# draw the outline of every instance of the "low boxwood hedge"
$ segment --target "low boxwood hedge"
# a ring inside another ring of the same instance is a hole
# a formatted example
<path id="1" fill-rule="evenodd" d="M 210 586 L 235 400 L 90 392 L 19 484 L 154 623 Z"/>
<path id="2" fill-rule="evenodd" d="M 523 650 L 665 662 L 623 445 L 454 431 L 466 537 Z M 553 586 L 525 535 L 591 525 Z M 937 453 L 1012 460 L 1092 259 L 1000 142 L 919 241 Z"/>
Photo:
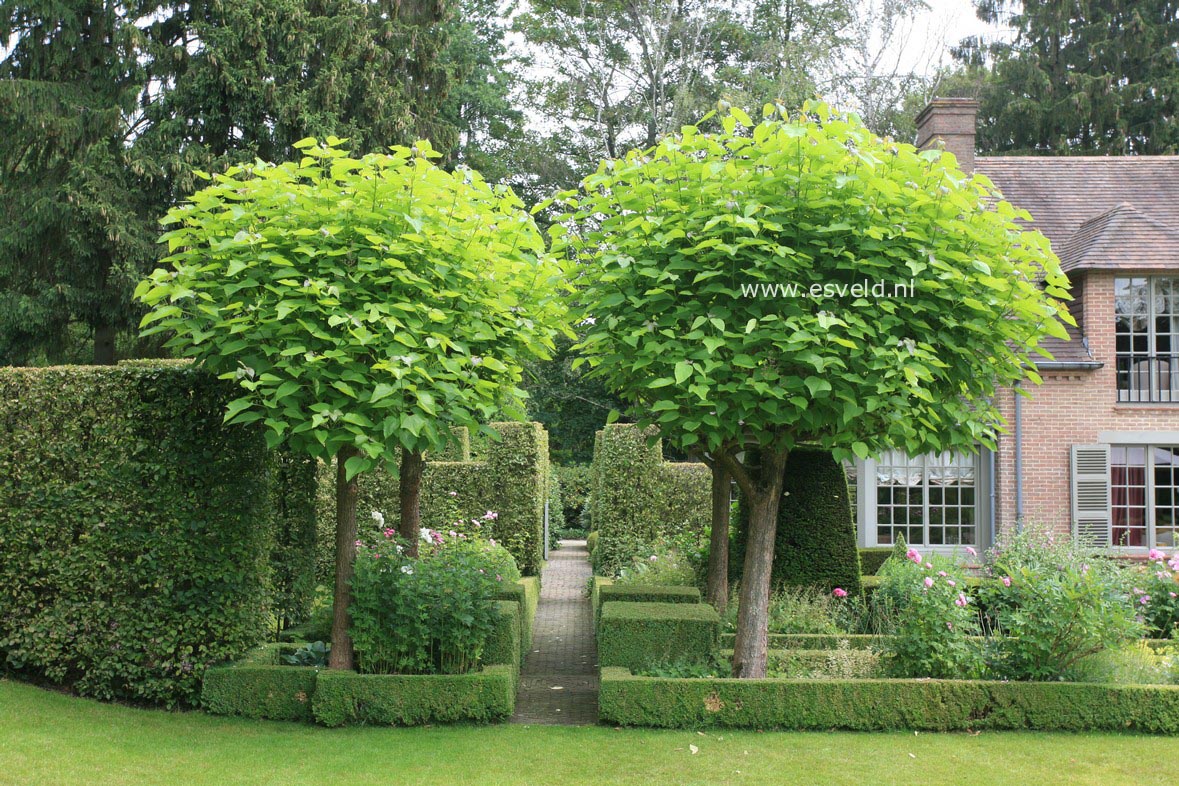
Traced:
<path id="1" fill-rule="evenodd" d="M 715 609 L 706 604 L 614 601 L 601 606 L 597 639 L 599 663 L 602 667 L 619 666 L 637 670 L 665 663 L 691 663 L 708 661 L 718 648 L 720 619 Z"/>
<path id="2" fill-rule="evenodd" d="M 595 613 L 599 610 L 600 605 L 608 601 L 637 602 L 659 602 L 700 604 L 701 594 L 698 588 L 690 586 L 650 585 L 636 585 L 622 586 L 612 583 L 601 585 L 597 591 Z"/>
<path id="3" fill-rule="evenodd" d="M 521 650 L 526 653 L 531 646 L 532 630 L 538 605 L 541 586 L 539 576 L 528 576 L 520 579 L 516 582 L 503 586 L 495 596 L 495 600 L 508 601 L 514 601 L 520 605 L 522 614 L 521 635 Z"/>
<path id="4" fill-rule="evenodd" d="M 505 719 L 513 713 L 515 700 L 515 675 L 510 665 L 493 665 L 476 672 L 459 675 L 369 675 L 346 671 L 326 670 L 319 673 L 312 708 L 315 719 L 320 724 L 331 727 L 356 724 L 411 725 L 439 722 L 490 722 Z"/>
<path id="5" fill-rule="evenodd" d="M 790 680 L 682 679 L 633 676 L 626 668 L 603 668 L 599 698 L 600 719 L 616 725 L 695 729 L 705 727 L 810 730 L 844 729 L 866 731 L 907 729 L 931 731 L 1025 729 L 1051 731 L 1130 731 L 1170 734 L 1179 733 L 1179 686 L 1120 686 L 1079 683 L 1041 683 L 982 681 L 902 680 Z"/>
<path id="6" fill-rule="evenodd" d="M 206 669 L 202 685 L 201 704 L 211 714 L 238 716 L 259 719 L 307 721 L 312 719 L 311 700 L 316 688 L 317 668 L 279 665 L 279 656 L 297 649 L 298 644 L 268 644 L 252 652 L 236 664 Z"/>
<path id="7" fill-rule="evenodd" d="M 499 614 L 496 626 L 486 643 L 482 655 L 482 661 L 486 664 L 507 664 L 512 666 L 514 674 L 518 674 L 523 655 L 522 642 L 524 617 L 520 603 L 513 601 L 495 601 Z"/>

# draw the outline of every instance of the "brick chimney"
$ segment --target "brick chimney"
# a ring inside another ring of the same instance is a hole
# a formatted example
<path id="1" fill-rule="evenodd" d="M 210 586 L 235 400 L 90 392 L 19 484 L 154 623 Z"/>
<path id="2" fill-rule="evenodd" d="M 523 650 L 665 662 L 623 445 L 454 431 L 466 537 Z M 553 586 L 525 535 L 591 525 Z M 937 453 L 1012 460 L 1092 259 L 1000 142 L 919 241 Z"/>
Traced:
<path id="1" fill-rule="evenodd" d="M 917 117 L 917 148 L 928 149 L 936 147 L 938 140 L 942 141 L 946 150 L 955 156 L 962 171 L 968 174 L 974 171 L 976 126 L 979 101 L 969 98 L 933 98 Z"/>

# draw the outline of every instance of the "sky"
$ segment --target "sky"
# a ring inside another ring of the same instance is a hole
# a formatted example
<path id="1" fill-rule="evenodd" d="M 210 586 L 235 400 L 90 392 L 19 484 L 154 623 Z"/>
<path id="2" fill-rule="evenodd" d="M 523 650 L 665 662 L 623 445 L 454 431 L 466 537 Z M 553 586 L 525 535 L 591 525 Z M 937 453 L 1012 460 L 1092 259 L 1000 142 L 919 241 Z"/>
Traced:
<path id="1" fill-rule="evenodd" d="M 925 42 L 932 40 L 942 40 L 948 44 L 955 44 L 967 37 L 981 35 L 992 38 L 1001 34 L 1000 30 L 988 25 L 977 18 L 971 0 L 926 0 L 930 8 L 919 17 L 914 29 L 914 35 L 906 47 L 906 60 L 916 69 L 922 64 Z M 939 54 L 944 62 L 948 63 L 950 59 L 948 48 L 943 46 Z"/>

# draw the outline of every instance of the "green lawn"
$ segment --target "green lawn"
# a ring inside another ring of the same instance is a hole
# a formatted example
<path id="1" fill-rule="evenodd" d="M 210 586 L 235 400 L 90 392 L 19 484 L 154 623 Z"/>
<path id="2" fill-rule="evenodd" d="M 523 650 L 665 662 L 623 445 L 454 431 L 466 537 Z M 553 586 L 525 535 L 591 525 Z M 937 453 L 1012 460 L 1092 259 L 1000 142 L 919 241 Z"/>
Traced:
<path id="1" fill-rule="evenodd" d="M 1139 736 L 1008 733 L 961 734 L 751 733 L 698 733 L 534 726 L 450 727 L 415 729 L 363 728 L 329 730 L 304 725 L 224 719 L 200 714 L 141 710 L 77 699 L 0 679 L 0 783 L 33 786 L 53 784 L 180 784 L 228 786 L 232 784 L 435 784 L 439 786 L 517 784 L 634 784 L 645 786 L 672 784 L 1097 784 L 1174 784 L 1175 739 Z"/>

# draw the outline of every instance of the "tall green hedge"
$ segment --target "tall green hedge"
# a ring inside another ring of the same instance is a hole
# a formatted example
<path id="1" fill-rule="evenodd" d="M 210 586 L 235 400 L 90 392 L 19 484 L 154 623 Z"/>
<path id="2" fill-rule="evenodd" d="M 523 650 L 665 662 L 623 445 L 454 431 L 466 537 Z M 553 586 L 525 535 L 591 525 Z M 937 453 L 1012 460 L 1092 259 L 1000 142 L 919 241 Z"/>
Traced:
<path id="1" fill-rule="evenodd" d="M 548 433 L 538 423 L 491 423 L 501 439 L 489 441 L 479 461 L 471 460 L 469 439 L 465 429 L 458 430 L 453 448 L 440 458 L 428 455 L 421 490 L 421 526 L 446 531 L 454 517 L 479 518 L 487 511 L 495 511 L 499 517 L 483 530 L 511 552 L 523 574 L 538 575 L 542 561 L 544 505 L 549 493 Z M 361 527 L 371 524 L 371 510 L 382 512 L 389 526 L 395 526 L 399 508 L 399 489 L 395 468 L 361 474 L 359 484 L 358 515 Z M 327 464 L 320 466 L 318 579 L 325 584 L 331 575 L 331 556 L 334 552 L 335 467 Z"/>
<path id="2" fill-rule="evenodd" d="M 205 666 L 239 657 L 265 636 L 270 623 L 274 469 L 259 430 L 221 425 L 226 403 L 234 395 L 231 386 L 190 365 L 0 369 L 0 534 L 0 662 L 9 670 L 68 685 L 84 696 L 152 701 L 169 705 L 194 703 Z"/>
<path id="3" fill-rule="evenodd" d="M 790 454 L 785 471 L 784 494 L 779 510 L 772 575 L 773 586 L 814 586 L 829 592 L 838 586 L 855 596 L 861 592 L 861 571 L 846 478 L 843 468 L 828 451 L 805 447 L 796 449 Z M 739 504 L 735 524 L 737 545 L 734 556 L 743 555 L 745 537 L 748 527 L 747 506 Z M 735 560 L 734 578 L 740 578 L 741 561 Z"/>
<path id="4" fill-rule="evenodd" d="M 315 591 L 317 560 L 317 461 L 283 449 L 270 453 L 270 489 L 274 542 L 270 559 L 273 588 L 273 612 L 283 628 L 304 622 L 309 615 Z"/>
<path id="5" fill-rule="evenodd" d="M 592 465 L 565 465 L 555 467 L 560 478 L 562 493 L 561 497 L 563 509 L 562 513 L 566 528 L 573 529 L 584 528 L 582 517 L 583 511 L 589 499 L 592 482 Z"/>
<path id="6" fill-rule="evenodd" d="M 655 432 L 645 432 L 630 424 L 611 424 L 598 433 L 595 442 L 590 505 L 593 527 L 600 533 L 595 552 L 595 571 L 604 575 L 614 575 L 637 555 L 648 550 L 650 544 L 662 537 L 684 532 L 701 533 L 706 531 L 711 517 L 711 474 L 704 464 L 664 462 L 660 440 L 649 441 Z"/>

